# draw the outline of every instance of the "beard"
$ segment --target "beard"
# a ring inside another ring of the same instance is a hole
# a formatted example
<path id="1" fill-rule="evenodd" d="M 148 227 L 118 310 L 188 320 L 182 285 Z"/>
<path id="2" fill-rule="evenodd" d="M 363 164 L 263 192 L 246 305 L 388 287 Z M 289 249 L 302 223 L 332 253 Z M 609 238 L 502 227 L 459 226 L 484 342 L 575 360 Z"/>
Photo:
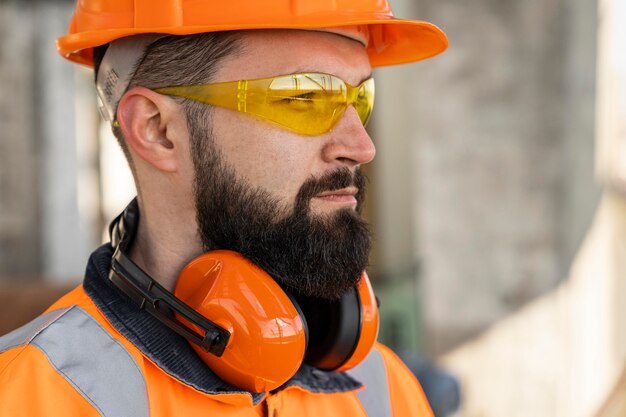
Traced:
<path id="1" fill-rule="evenodd" d="M 360 216 L 364 199 L 366 178 L 358 167 L 354 173 L 347 167 L 335 170 L 317 178 L 311 177 L 302 185 L 292 205 L 281 203 L 267 191 L 250 185 L 236 175 L 235 170 L 227 164 L 213 145 L 209 129 L 191 129 L 192 155 L 195 171 L 194 194 L 199 232 L 204 251 L 223 249 L 239 252 L 266 272 L 285 289 L 298 295 L 334 300 L 339 298 L 357 284 L 367 266 L 370 248 L 370 234 L 368 225 Z M 348 208 L 340 209 L 330 214 L 312 215 L 310 208 L 311 199 L 322 192 L 342 189 L 349 186 L 358 187 L 356 211 Z"/>

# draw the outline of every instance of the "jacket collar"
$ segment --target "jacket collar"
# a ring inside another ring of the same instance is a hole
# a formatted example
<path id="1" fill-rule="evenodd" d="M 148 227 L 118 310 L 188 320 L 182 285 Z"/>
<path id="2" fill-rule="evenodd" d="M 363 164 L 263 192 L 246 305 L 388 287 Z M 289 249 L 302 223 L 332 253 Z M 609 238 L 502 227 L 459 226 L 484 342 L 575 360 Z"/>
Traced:
<path id="1" fill-rule="evenodd" d="M 113 250 L 110 244 L 105 244 L 93 252 L 89 260 L 83 285 L 86 292 L 110 323 L 149 359 L 172 377 L 202 392 L 213 395 L 224 394 L 247 394 L 255 405 L 262 401 L 266 394 L 246 392 L 223 381 L 198 357 L 185 339 L 172 331 L 148 313 L 142 310 L 127 297 L 118 291 L 108 279 Z M 359 389 L 362 385 L 346 374 L 338 372 L 327 372 L 303 364 L 294 376 L 276 391 L 295 386 L 311 392 L 320 393 L 332 393 L 349 391 Z"/>

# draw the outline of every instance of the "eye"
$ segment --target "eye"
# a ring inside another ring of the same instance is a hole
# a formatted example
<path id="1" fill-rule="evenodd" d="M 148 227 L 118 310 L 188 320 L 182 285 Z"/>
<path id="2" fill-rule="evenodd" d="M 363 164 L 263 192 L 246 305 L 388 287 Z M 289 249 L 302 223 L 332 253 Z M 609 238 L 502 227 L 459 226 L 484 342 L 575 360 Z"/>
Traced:
<path id="1" fill-rule="evenodd" d="M 283 101 L 293 102 L 295 101 L 299 101 L 308 102 L 313 101 L 316 95 L 316 93 L 312 91 L 304 93 L 302 93 L 282 98 Z"/>
<path id="2" fill-rule="evenodd" d="M 319 94 L 315 91 L 310 91 L 308 92 L 290 95 L 286 95 L 280 98 L 277 104 L 288 106 L 289 109 L 293 111 L 306 111 L 308 112 L 317 108 L 321 104 L 319 100 Z"/>

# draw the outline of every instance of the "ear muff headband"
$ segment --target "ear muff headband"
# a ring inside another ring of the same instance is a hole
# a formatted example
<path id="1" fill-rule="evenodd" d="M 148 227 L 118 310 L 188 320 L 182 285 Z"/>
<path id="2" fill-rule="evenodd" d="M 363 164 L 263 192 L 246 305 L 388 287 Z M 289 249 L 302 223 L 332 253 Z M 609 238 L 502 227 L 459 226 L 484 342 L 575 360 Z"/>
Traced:
<path id="1" fill-rule="evenodd" d="M 198 313 L 170 293 L 147 274 L 124 254 L 130 245 L 135 235 L 138 217 L 138 206 L 135 198 L 123 212 L 111 223 L 110 230 L 112 244 L 115 248 L 109 278 L 118 288 L 136 302 L 140 307 L 154 316 L 177 333 L 207 350 L 218 357 L 222 355 L 230 337 L 230 333 Z M 191 327 L 173 316 L 170 312 L 175 312 L 196 326 Z"/>

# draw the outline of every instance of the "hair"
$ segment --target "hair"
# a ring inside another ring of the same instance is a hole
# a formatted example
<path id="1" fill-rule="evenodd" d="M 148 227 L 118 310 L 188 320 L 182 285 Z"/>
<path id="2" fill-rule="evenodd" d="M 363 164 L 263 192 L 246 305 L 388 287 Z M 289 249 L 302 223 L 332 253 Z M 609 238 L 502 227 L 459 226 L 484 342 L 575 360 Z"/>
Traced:
<path id="1" fill-rule="evenodd" d="M 210 82 L 220 64 L 225 58 L 238 53 L 242 50 L 242 44 L 238 31 L 226 31 L 179 36 L 172 35 L 161 38 L 149 45 L 144 54 L 138 61 L 134 74 L 129 83 L 127 89 L 139 86 L 151 89 L 166 86 L 203 84 Z M 187 124 L 190 129 L 195 129 L 202 123 L 208 121 L 210 106 L 190 100 L 172 97 L 182 103 L 187 119 Z M 119 126 L 112 126 L 112 130 L 134 174 L 134 166 L 130 152 L 122 131 Z M 101 62 L 109 45 L 94 47 L 94 73 L 96 78 Z"/>

